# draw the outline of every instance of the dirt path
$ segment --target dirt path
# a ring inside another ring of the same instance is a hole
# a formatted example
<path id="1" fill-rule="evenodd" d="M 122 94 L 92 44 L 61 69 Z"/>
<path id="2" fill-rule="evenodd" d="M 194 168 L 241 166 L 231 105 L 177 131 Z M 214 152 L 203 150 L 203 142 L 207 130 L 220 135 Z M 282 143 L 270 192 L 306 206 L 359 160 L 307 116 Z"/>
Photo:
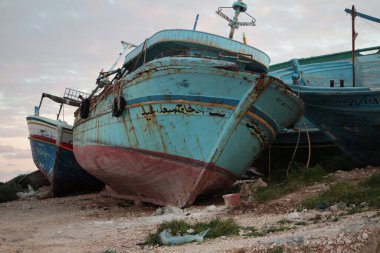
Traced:
<path id="1" fill-rule="evenodd" d="M 293 217 L 290 214 L 300 198 L 321 192 L 325 186 L 321 184 L 302 189 L 279 200 L 264 204 L 260 203 L 252 203 L 244 204 L 233 210 L 225 208 L 221 198 L 205 203 L 198 202 L 195 206 L 181 211 L 177 210 L 161 215 L 154 215 L 158 207 L 147 205 L 141 207 L 125 204 L 127 202 L 104 197 L 99 194 L 91 194 L 42 200 L 24 200 L 0 204 L 0 252 L 103 252 L 107 250 L 115 250 L 121 252 L 264 252 L 282 245 L 290 252 L 380 252 L 380 211 L 371 211 L 342 216 L 337 220 L 337 211 L 330 211 L 304 210 Z M 184 219 L 190 222 L 209 220 L 215 217 L 227 218 L 233 217 L 240 226 L 252 226 L 259 229 L 277 226 L 284 220 L 289 220 L 290 229 L 260 237 L 246 237 L 243 232 L 239 236 L 219 238 L 198 243 L 193 243 L 180 246 L 162 247 L 156 247 L 140 246 L 148 234 L 164 221 L 175 219 Z M 359 174 L 363 178 L 371 174 L 371 169 L 348 172 L 340 172 L 335 174 L 343 180 L 358 180 Z M 320 216 L 317 222 L 312 220 Z"/>

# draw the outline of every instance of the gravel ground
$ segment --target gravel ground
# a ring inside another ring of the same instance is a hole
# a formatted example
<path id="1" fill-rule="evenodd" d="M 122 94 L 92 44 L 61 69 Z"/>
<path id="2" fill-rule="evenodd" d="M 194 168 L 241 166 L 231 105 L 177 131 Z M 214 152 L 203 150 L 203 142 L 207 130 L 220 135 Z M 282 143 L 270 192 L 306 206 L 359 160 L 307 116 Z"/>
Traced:
<path id="1" fill-rule="evenodd" d="M 294 211 L 298 204 L 304 197 L 318 194 L 327 188 L 325 184 L 316 184 L 288 195 L 278 200 L 269 202 L 244 202 L 236 208 L 226 208 L 221 197 L 197 203 L 193 206 L 182 210 L 175 208 L 158 209 L 158 207 L 150 205 L 137 206 L 127 204 L 127 202 L 105 197 L 98 193 L 40 200 L 32 199 L 0 204 L 0 252 L 104 252 L 109 249 L 118 252 L 231 252 L 235 253 L 252 252 L 280 252 L 279 247 L 285 252 L 380 252 L 380 210 L 374 210 L 348 215 L 349 207 L 337 206 L 326 211 L 310 210 Z M 179 246 L 145 246 L 141 245 L 149 233 L 154 232 L 160 223 L 175 219 L 183 219 L 189 222 L 208 221 L 216 217 L 233 218 L 240 226 L 253 226 L 259 230 L 285 225 L 287 229 L 258 237 L 248 237 L 243 229 L 238 236 L 207 239 L 200 243 L 191 243 Z M 338 171 L 334 175 L 337 180 L 357 182 L 376 172 L 376 168 L 366 168 L 345 172 Z"/>

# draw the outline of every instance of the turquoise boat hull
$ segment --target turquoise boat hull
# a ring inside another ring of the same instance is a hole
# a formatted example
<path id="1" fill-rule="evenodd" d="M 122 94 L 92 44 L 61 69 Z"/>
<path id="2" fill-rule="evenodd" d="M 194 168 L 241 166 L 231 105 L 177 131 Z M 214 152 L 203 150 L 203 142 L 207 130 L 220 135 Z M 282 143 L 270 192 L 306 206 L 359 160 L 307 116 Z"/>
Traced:
<path id="1" fill-rule="evenodd" d="M 236 64 L 223 60 L 190 56 L 164 56 L 152 60 L 153 51 L 147 51 L 149 61 L 126 75 L 114 84 L 109 86 L 92 101 L 88 118 L 83 119 L 77 114 L 74 129 L 74 153 L 80 165 L 90 173 L 107 184 L 116 196 L 160 205 L 189 206 L 200 195 L 207 195 L 221 192 L 234 183 L 252 163 L 269 142 L 273 141 L 278 131 L 298 120 L 303 110 L 302 102 L 278 79 L 236 68 Z M 112 117 L 112 107 L 115 98 L 120 96 L 126 99 L 125 109 L 120 117 Z M 129 57 L 130 61 L 138 62 L 136 53 L 136 57 Z"/>

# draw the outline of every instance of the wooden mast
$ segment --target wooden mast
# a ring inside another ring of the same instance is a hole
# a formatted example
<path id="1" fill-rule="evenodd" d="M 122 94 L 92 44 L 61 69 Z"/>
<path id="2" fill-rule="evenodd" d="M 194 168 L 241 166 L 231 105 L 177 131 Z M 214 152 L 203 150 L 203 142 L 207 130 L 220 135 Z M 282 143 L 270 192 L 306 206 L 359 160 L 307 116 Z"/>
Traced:
<path id="1" fill-rule="evenodd" d="M 352 5 L 352 14 L 351 12 L 352 20 L 352 63 L 353 81 L 353 87 L 357 86 L 356 85 L 356 59 L 355 46 L 355 42 L 357 35 L 356 31 L 355 30 L 355 26 L 356 10 L 354 5 Z"/>

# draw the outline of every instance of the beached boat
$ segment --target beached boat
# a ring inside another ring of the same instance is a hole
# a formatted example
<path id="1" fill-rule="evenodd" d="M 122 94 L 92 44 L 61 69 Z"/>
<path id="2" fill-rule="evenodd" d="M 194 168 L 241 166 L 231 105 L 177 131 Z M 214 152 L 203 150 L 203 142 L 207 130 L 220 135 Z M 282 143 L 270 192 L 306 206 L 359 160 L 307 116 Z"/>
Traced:
<path id="1" fill-rule="evenodd" d="M 100 190 L 104 184 L 85 171 L 79 166 L 73 154 L 72 138 L 72 126 L 61 120 L 59 118 L 63 104 L 79 107 L 80 102 L 74 99 L 78 95 L 83 95 L 85 94 L 66 88 L 65 97 L 59 97 L 44 93 L 42 95 L 40 105 L 35 108 L 35 115 L 30 115 L 26 118 L 29 131 L 29 137 L 33 159 L 36 166 L 49 181 L 52 187 L 54 197 L 58 196 L 85 191 Z M 56 120 L 50 119 L 45 117 L 39 116 L 39 113 L 43 99 L 47 97 L 60 104 L 60 108 Z"/>
<path id="2" fill-rule="evenodd" d="M 174 29 L 161 31 L 147 39 L 127 55 L 122 68 L 108 73 L 101 73 L 96 91 L 100 86 L 104 87 L 100 93 L 85 99 L 77 112 L 74 127 L 74 153 L 80 165 L 91 174 L 105 182 L 113 192 L 115 196 L 162 205 L 187 206 L 193 203 L 197 196 L 218 193 L 224 190 L 238 179 L 267 145 L 273 141 L 278 131 L 298 120 L 303 110 L 302 101 L 279 79 L 264 75 L 268 70 L 269 58 L 266 54 L 248 45 L 223 37 L 199 31 Z M 239 13 L 246 10 L 246 5 L 241 2 L 234 2 L 236 20 Z M 111 83 L 103 78 L 116 72 L 116 76 Z"/>
<path id="3" fill-rule="evenodd" d="M 380 115 L 380 99 L 379 95 L 380 81 L 380 46 L 356 50 L 355 82 L 357 87 L 352 87 L 353 82 L 352 67 L 352 55 L 351 51 L 296 60 L 274 66 L 279 69 L 270 73 L 280 78 L 291 85 L 294 91 L 300 94 L 305 104 L 305 115 L 337 144 L 340 149 L 362 165 L 380 165 L 379 135 Z"/>
<path id="4" fill-rule="evenodd" d="M 302 59 L 271 66 L 272 75 L 280 78 L 289 84 L 293 85 L 293 90 L 301 95 L 306 105 L 306 116 L 313 122 L 339 146 L 348 155 L 362 165 L 380 165 L 380 154 L 378 137 L 380 133 L 378 127 L 380 122 L 378 116 L 380 110 L 378 92 L 380 85 L 380 46 L 356 50 L 355 41 L 358 34 L 355 30 L 355 18 L 360 17 L 380 24 L 380 19 L 358 12 L 353 4 L 352 9 L 345 9 L 346 13 L 350 14 L 352 19 L 352 50 L 350 51 Z"/>
<path id="5" fill-rule="evenodd" d="M 380 88 L 374 88 L 324 88 L 302 87 L 301 95 L 305 102 L 307 114 L 311 116 L 314 122 L 323 129 L 342 150 L 359 163 L 364 166 L 369 165 L 380 166 L 380 141 L 378 137 L 380 137 Z"/>

